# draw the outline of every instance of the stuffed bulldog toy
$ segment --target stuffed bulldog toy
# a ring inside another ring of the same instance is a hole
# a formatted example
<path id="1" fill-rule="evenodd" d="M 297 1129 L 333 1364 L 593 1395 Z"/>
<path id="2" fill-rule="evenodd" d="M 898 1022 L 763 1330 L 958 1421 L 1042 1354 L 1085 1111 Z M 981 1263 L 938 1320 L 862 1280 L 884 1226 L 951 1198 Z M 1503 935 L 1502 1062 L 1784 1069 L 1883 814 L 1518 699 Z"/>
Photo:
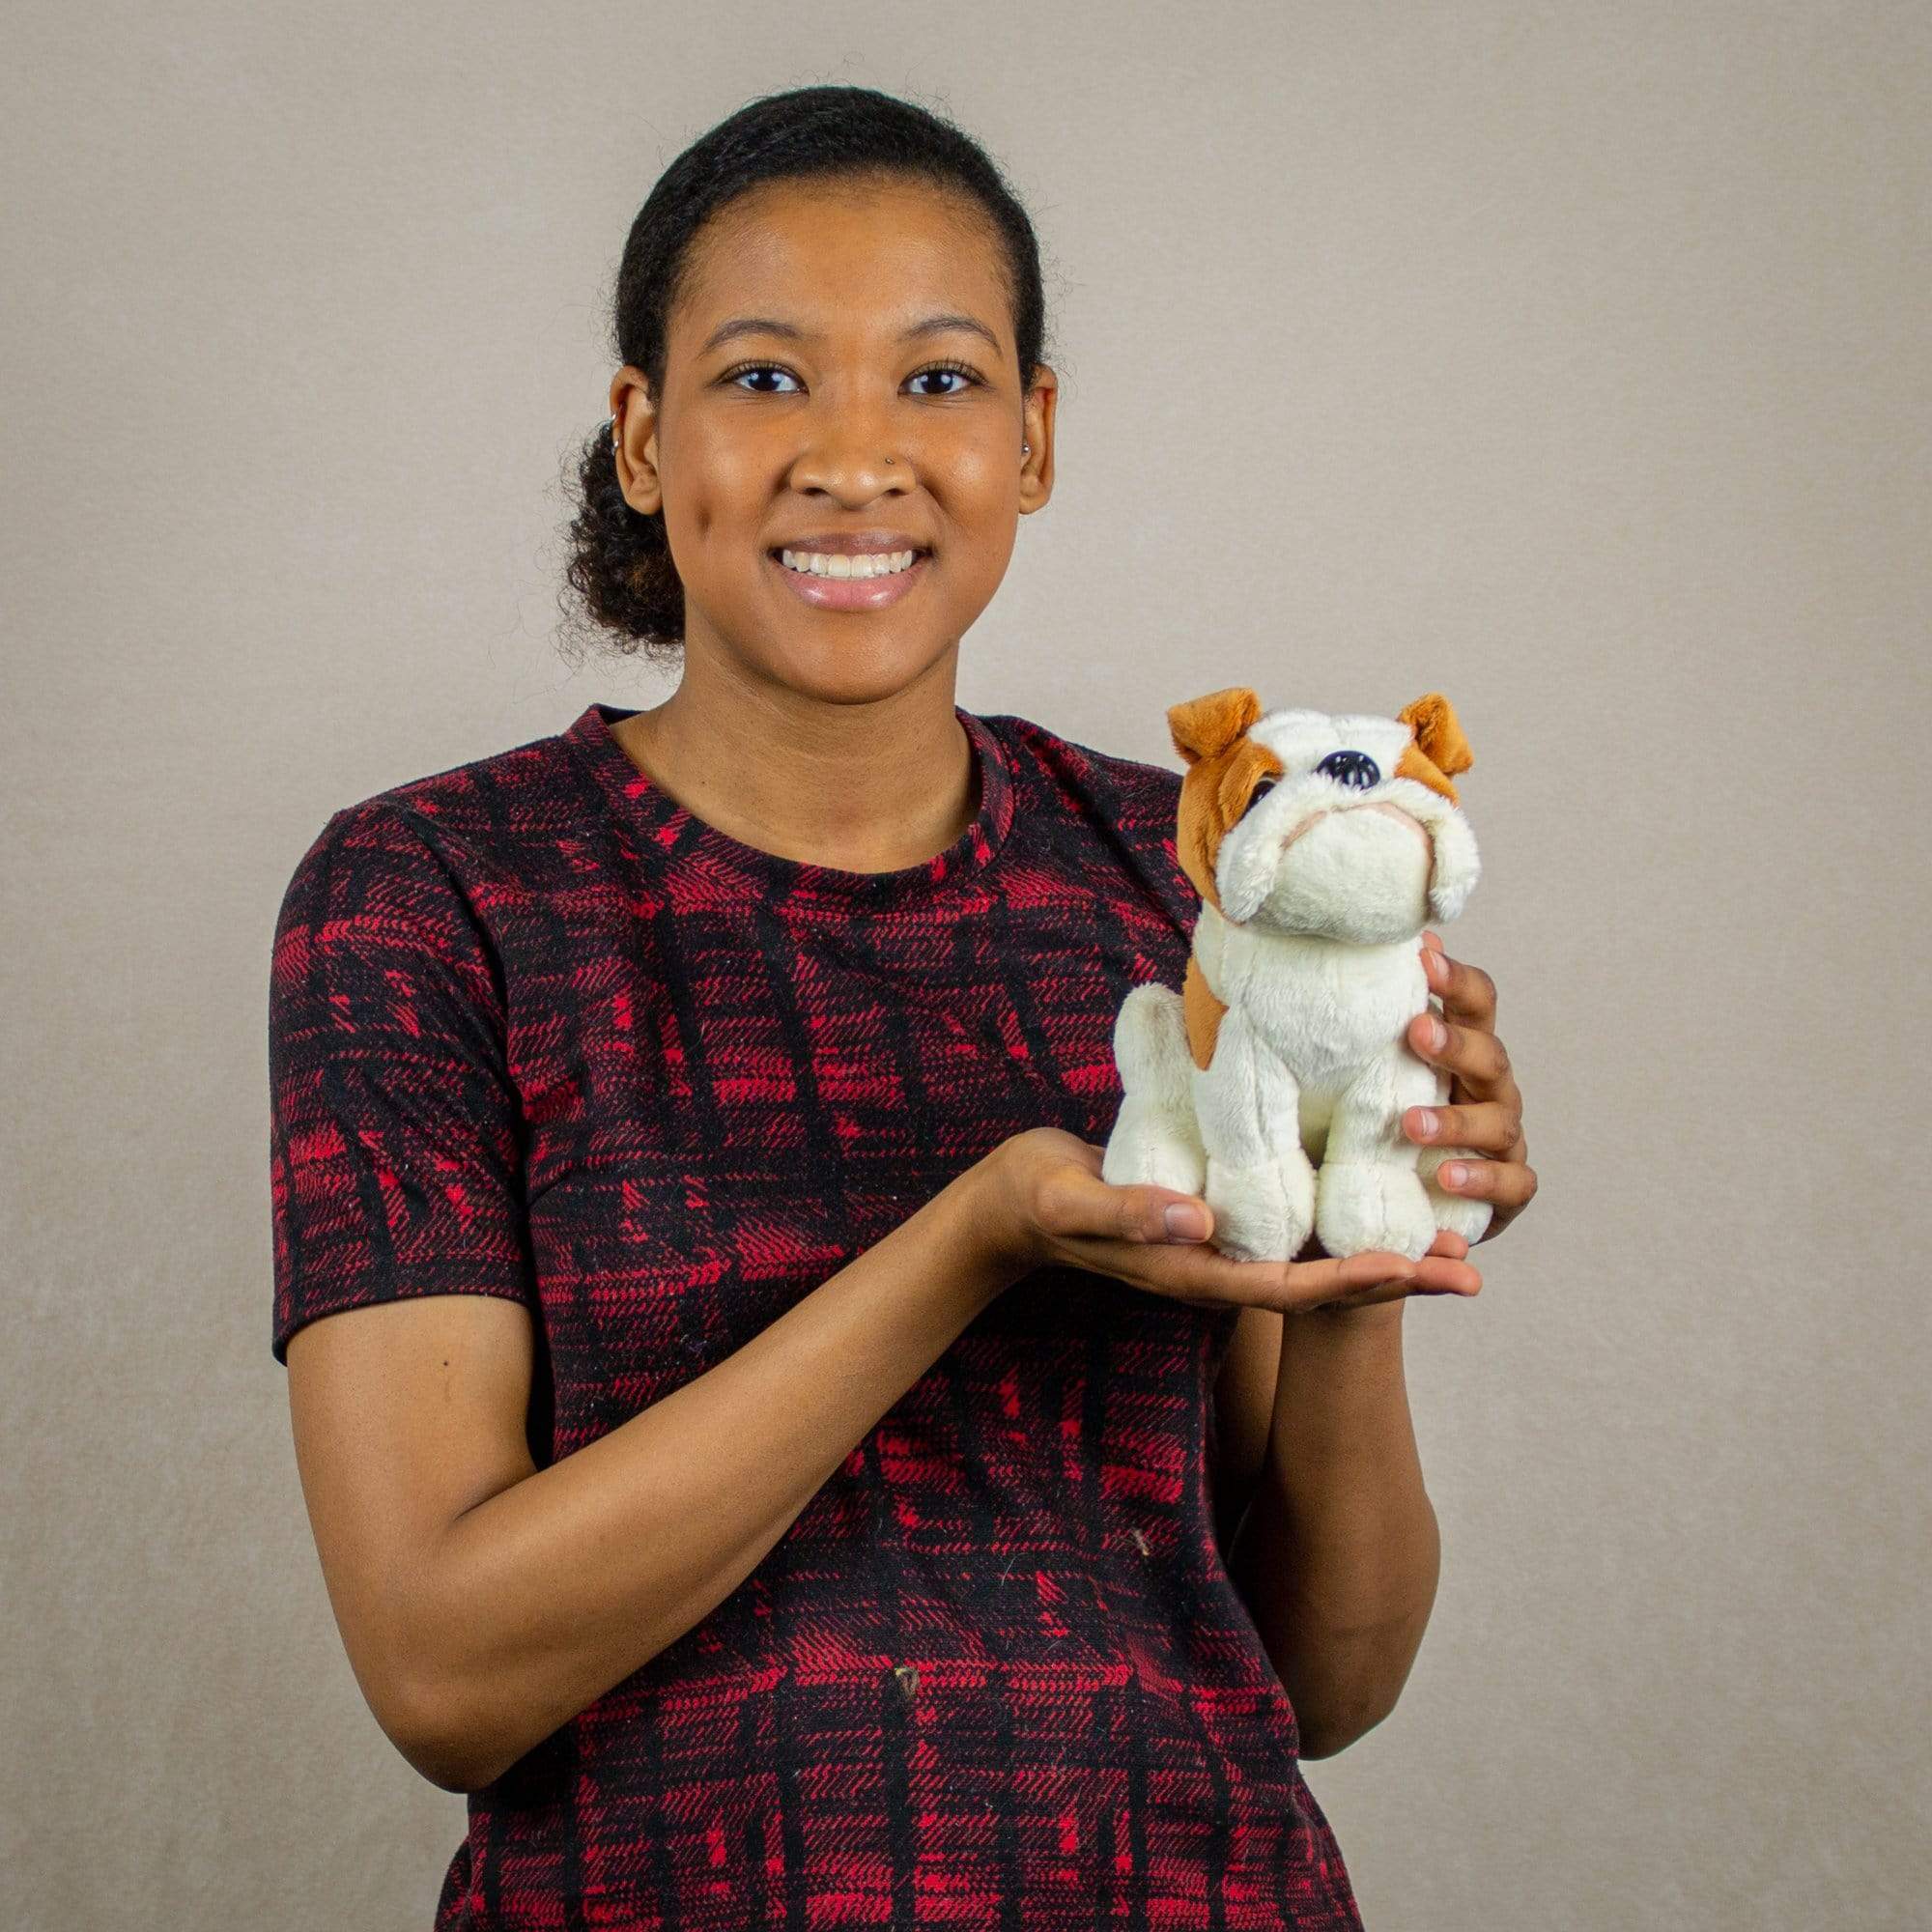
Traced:
<path id="1" fill-rule="evenodd" d="M 1406 1108 L 1445 1102 L 1451 1078 L 1408 1048 L 1406 1024 L 1432 1004 L 1420 958 L 1421 928 L 1456 918 L 1479 877 L 1478 851 L 1451 780 L 1474 761 L 1446 696 L 1431 692 L 1392 718 L 1287 708 L 1264 714 L 1256 692 L 1236 686 L 1174 706 L 1166 713 L 1173 742 L 1186 765 L 1179 803 L 1177 857 L 1202 899 L 1182 989 L 1145 983 L 1125 996 L 1113 1032 L 1123 1099 L 1101 1164 L 1109 1184 L 1151 1183 L 1200 1196 L 1215 1215 L 1210 1242 L 1235 1260 L 1293 1261 L 1313 1232 L 1333 1258 L 1382 1249 L 1419 1260 L 1442 1228 L 1475 1242 L 1489 1225 L 1491 1204 L 1442 1191 L 1433 1178 L 1441 1161 L 1466 1150 L 1414 1144 L 1401 1128 Z"/>

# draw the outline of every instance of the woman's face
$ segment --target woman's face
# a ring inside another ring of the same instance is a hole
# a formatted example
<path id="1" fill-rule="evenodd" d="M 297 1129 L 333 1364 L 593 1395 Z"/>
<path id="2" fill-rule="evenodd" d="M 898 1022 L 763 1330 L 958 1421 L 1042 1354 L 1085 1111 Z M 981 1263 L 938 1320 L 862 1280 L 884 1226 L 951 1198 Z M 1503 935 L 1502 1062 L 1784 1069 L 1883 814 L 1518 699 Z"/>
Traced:
<path id="1" fill-rule="evenodd" d="M 919 184 L 873 186 L 773 183 L 721 210 L 694 245 L 686 286 L 669 318 L 664 392 L 653 410 L 640 371 L 627 365 L 612 383 L 611 407 L 623 431 L 619 473 L 634 508 L 664 514 L 670 554 L 686 591 L 686 652 L 720 655 L 749 675 L 841 703 L 892 695 L 944 661 L 994 594 L 1012 553 L 1018 514 L 1038 508 L 1050 495 L 1054 384 L 1049 371 L 1025 397 L 997 242 L 976 208 Z M 832 551 L 843 537 L 924 552 L 908 574 L 860 582 L 795 573 L 779 559 L 780 549 Z"/>

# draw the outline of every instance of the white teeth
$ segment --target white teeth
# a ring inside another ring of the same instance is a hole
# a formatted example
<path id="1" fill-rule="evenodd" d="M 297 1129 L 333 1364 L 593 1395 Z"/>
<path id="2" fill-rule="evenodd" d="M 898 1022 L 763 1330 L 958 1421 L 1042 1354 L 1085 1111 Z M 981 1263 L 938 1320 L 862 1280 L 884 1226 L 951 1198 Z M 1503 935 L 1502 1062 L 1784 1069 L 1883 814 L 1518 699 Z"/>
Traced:
<path id="1" fill-rule="evenodd" d="M 920 553 L 912 550 L 892 553 L 856 554 L 805 553 L 787 549 L 781 552 L 781 559 L 786 567 L 805 573 L 840 579 L 873 577 L 898 573 L 910 568 Z"/>

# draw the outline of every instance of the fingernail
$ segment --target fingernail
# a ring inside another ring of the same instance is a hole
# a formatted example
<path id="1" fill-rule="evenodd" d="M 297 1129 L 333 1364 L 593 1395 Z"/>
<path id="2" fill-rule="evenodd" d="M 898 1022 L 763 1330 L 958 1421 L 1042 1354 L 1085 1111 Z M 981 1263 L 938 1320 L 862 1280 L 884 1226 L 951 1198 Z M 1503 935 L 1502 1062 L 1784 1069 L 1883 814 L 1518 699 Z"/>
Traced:
<path id="1" fill-rule="evenodd" d="M 1205 1218 L 1201 1209 L 1189 1204 L 1173 1202 L 1166 1208 L 1163 1216 L 1169 1240 L 1192 1240 L 1204 1237 L 1207 1231 Z"/>
<path id="2" fill-rule="evenodd" d="M 1438 1179 L 1445 1187 L 1457 1187 L 1463 1184 L 1466 1177 L 1466 1169 L 1462 1163 L 1450 1162 L 1442 1165 L 1438 1171 Z"/>
<path id="3" fill-rule="evenodd" d="M 1433 1137 L 1437 1130 L 1438 1117 L 1433 1109 L 1424 1108 L 1417 1111 L 1418 1133 L 1423 1137 Z"/>
<path id="4" fill-rule="evenodd" d="M 1444 1046 L 1447 1037 L 1445 1025 L 1438 1019 L 1431 1018 L 1425 1030 L 1426 1044 L 1433 1049 L 1438 1050 Z"/>

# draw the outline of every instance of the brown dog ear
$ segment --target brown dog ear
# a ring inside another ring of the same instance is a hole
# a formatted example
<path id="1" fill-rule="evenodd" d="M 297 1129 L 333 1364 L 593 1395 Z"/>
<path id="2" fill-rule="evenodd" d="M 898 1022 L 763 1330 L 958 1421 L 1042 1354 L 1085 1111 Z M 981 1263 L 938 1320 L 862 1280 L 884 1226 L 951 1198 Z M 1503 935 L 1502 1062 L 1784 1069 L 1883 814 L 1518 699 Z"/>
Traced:
<path id="1" fill-rule="evenodd" d="M 1172 741 L 1178 753 L 1190 765 L 1223 752 L 1263 715 L 1260 697 L 1252 689 L 1232 686 L 1170 707 L 1166 714 Z"/>
<path id="2" fill-rule="evenodd" d="M 1443 775 L 1451 777 L 1472 767 L 1473 755 L 1447 696 L 1439 693 L 1430 693 L 1414 700 L 1397 714 L 1398 721 L 1410 724 L 1417 747 Z"/>

